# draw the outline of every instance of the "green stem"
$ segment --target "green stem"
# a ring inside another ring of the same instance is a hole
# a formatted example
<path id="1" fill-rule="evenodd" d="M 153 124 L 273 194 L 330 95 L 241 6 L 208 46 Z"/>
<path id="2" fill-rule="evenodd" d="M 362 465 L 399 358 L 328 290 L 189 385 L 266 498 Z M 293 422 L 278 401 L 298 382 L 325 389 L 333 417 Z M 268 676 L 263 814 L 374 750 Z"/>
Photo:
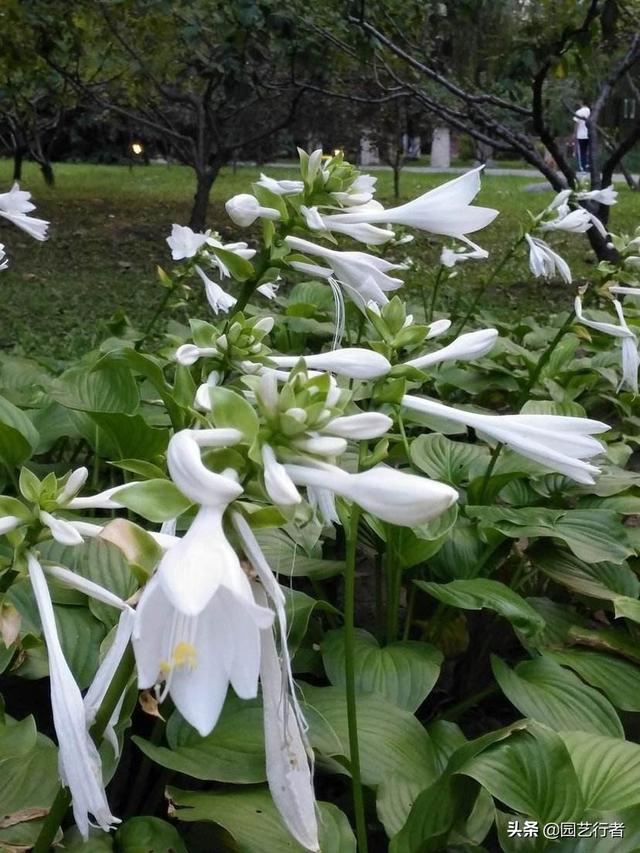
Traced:
<path id="1" fill-rule="evenodd" d="M 125 690 L 134 668 L 134 657 L 132 648 L 129 644 L 97 713 L 92 731 L 92 738 L 98 747 L 124 689 Z M 68 788 L 60 786 L 57 795 L 43 824 L 33 849 L 33 853 L 48 853 L 53 843 L 54 839 L 71 803 L 71 794 Z"/>
<path id="2" fill-rule="evenodd" d="M 417 587 L 411 583 L 410 587 L 404 628 L 402 638 L 402 640 L 406 642 L 409 638 L 413 616 Z"/>
<path id="3" fill-rule="evenodd" d="M 442 280 L 445 267 L 440 264 L 435 280 L 432 292 L 427 322 L 431 322 L 433 319 L 439 287 Z"/>
<path id="4" fill-rule="evenodd" d="M 162 299 L 147 325 L 143 330 L 143 337 L 135 343 L 135 350 L 140 350 L 151 334 L 157 322 L 164 312 L 176 288 L 176 283 L 174 282 L 166 291 Z"/>
<path id="5" fill-rule="evenodd" d="M 391 643 L 397 640 L 398 632 L 400 597 L 400 593 L 402 582 L 402 571 L 398 559 L 397 537 L 396 528 L 392 525 L 387 525 L 387 534 L 385 567 L 387 584 L 386 629 L 386 635 L 387 643 Z"/>
<path id="6" fill-rule="evenodd" d="M 571 311 L 559 329 L 556 335 L 542 355 L 538 360 L 536 365 L 522 394 L 519 402 L 518 409 L 525 403 L 529 394 L 534 387 L 540 376 L 542 371 L 549 361 L 553 353 L 573 323 L 575 318 L 575 312 Z"/>
<path id="7" fill-rule="evenodd" d="M 503 443 L 499 443 L 495 446 L 485 472 L 483 478 L 478 499 L 479 506 L 483 504 L 490 479 L 503 447 Z"/>
<path id="8" fill-rule="evenodd" d="M 411 455 L 407 437 L 402 416 L 400 407 L 398 407 L 397 412 L 397 417 L 399 429 L 401 436 L 403 444 L 404 449 L 407 457 L 407 461 L 411 461 Z"/>
<path id="9" fill-rule="evenodd" d="M 350 764 L 354 812 L 359 853 L 367 853 L 367 833 L 361 775 L 358 736 L 355 679 L 355 574 L 358 530 L 361 510 L 354 502 L 351 506 L 351 516 L 347 541 L 344 590 L 345 686 L 347 712 Z"/>
<path id="10" fill-rule="evenodd" d="M 493 282 L 506 264 L 514 254 L 518 247 L 524 240 L 524 234 L 514 243 L 505 254 L 489 276 L 479 287 L 471 305 L 459 324 L 455 332 L 456 335 L 460 335 L 467 323 L 472 317 L 479 303 L 487 289 Z"/>

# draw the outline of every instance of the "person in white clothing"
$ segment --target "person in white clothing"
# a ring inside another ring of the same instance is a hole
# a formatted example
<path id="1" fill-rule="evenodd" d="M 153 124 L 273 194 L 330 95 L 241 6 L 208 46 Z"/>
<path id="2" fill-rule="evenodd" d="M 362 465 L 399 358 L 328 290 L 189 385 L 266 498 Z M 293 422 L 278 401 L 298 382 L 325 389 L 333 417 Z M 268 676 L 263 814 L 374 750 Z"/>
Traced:
<path id="1" fill-rule="evenodd" d="M 576 152 L 578 171 L 585 172 L 589 169 L 589 131 L 588 120 L 590 116 L 590 109 L 586 104 L 582 103 L 581 107 L 573 114 L 573 119 L 575 123 L 575 130 Z"/>

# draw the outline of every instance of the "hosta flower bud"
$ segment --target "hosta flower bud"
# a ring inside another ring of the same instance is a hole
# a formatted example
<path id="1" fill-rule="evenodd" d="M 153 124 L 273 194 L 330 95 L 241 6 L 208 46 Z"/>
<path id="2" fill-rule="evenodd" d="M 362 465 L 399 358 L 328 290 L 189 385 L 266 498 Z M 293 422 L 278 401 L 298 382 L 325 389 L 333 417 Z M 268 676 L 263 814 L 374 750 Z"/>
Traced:
<path id="1" fill-rule="evenodd" d="M 308 367 L 338 374 L 349 378 L 362 379 L 372 379 L 384 375 L 391 369 L 391 365 L 385 357 L 373 351 L 360 348 L 345 348 L 324 353 L 301 356 Z M 271 360 L 281 367 L 294 367 L 301 358 L 297 356 L 270 356 Z"/>
<path id="2" fill-rule="evenodd" d="M 407 366 L 423 369 L 427 366 L 453 360 L 470 360 L 484 356 L 492 349 L 498 337 L 498 331 L 494 329 L 485 329 L 459 335 L 451 344 L 443 348 L 406 362 Z"/>
<path id="3" fill-rule="evenodd" d="M 277 461 L 273 449 L 268 445 L 264 445 L 262 449 L 262 456 L 264 467 L 265 488 L 271 500 L 278 506 L 292 506 L 301 502 L 301 497 L 283 465 Z"/>
<path id="4" fill-rule="evenodd" d="M 233 197 L 226 202 L 225 207 L 229 216 L 235 224 L 241 227 L 247 227 L 253 224 L 257 218 L 264 218 L 274 220 L 280 219 L 280 213 L 276 209 L 263 207 L 259 203 L 255 197 L 249 194 L 240 194 Z"/>
<path id="5" fill-rule="evenodd" d="M 372 412 L 368 413 L 365 412 L 349 416 L 339 417 L 331 421 L 323 428 L 322 432 L 347 439 L 362 440 L 377 438 L 385 434 L 393 425 L 392 419 L 385 414 Z"/>
<path id="6" fill-rule="evenodd" d="M 191 344 L 185 344 L 176 349 L 175 358 L 178 363 L 184 366 L 190 366 L 197 362 L 200 357 L 217 355 L 217 349 L 209 347 L 207 348 L 201 348 Z"/>

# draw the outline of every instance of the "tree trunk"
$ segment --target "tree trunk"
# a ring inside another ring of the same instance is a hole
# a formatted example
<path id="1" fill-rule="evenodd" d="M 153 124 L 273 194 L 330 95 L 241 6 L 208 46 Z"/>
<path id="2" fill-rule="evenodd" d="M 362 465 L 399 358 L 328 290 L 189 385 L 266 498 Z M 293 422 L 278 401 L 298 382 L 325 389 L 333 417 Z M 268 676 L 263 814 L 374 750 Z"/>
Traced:
<path id="1" fill-rule="evenodd" d="M 55 185 L 55 177 L 52 165 L 49 160 L 44 160 L 39 164 L 40 166 L 41 172 L 46 185 L 52 187 Z"/>
<path id="2" fill-rule="evenodd" d="M 394 196 L 397 201 L 400 197 L 400 177 L 402 165 L 396 161 L 393 165 L 393 174 Z"/>
<path id="3" fill-rule="evenodd" d="M 220 165 L 209 166 L 201 170 L 196 169 L 196 190 L 190 217 L 189 226 L 195 231 L 201 232 L 205 230 L 208 211 L 209 197 L 211 188 L 219 171 Z"/>
<path id="4" fill-rule="evenodd" d="M 24 150 L 22 146 L 19 146 L 14 149 L 13 160 L 13 181 L 20 181 L 22 178 L 22 169 L 24 154 Z"/>

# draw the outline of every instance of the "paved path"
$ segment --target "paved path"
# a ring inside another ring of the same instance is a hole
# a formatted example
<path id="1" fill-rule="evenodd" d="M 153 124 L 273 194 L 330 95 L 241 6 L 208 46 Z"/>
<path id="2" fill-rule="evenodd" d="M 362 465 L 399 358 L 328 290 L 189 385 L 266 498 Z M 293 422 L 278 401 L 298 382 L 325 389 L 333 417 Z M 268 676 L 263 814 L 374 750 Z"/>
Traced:
<path id="1" fill-rule="evenodd" d="M 512 168 L 488 167 L 483 171 L 486 176 L 536 177 L 543 178 L 538 170 L 530 168 Z M 461 174 L 467 172 L 473 166 L 444 168 L 427 166 L 409 165 L 402 168 L 402 173 L 439 174 Z M 266 168 L 296 168 L 297 163 L 276 162 L 266 164 Z M 362 168 L 368 172 L 391 171 L 391 167 L 384 165 L 371 165 Z M 613 178 L 615 183 L 625 183 L 625 177 L 620 173 L 616 173 Z M 637 174 L 634 178 L 638 180 Z"/>

